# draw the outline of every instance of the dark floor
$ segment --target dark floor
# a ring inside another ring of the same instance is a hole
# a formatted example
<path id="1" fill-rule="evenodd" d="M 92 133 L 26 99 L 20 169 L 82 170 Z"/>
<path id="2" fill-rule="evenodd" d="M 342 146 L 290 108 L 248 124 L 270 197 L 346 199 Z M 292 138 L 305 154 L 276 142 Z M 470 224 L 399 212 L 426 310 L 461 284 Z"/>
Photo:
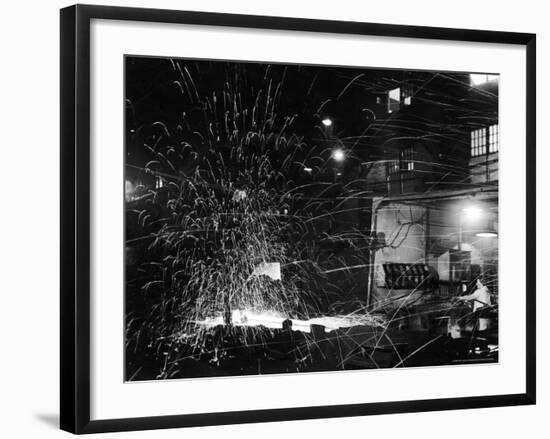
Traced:
<path id="1" fill-rule="evenodd" d="M 146 358 L 127 351 L 127 379 L 132 381 L 179 378 L 228 376 L 366 369 L 396 367 L 411 367 L 493 362 L 498 361 L 497 331 L 472 332 L 463 331 L 460 338 L 452 338 L 448 335 L 434 330 L 387 329 L 368 327 L 356 327 L 327 332 L 323 328 L 307 333 L 289 330 L 272 330 L 257 327 L 255 331 L 219 326 L 212 329 L 200 350 L 184 344 L 165 352 L 160 357 L 154 356 Z"/>

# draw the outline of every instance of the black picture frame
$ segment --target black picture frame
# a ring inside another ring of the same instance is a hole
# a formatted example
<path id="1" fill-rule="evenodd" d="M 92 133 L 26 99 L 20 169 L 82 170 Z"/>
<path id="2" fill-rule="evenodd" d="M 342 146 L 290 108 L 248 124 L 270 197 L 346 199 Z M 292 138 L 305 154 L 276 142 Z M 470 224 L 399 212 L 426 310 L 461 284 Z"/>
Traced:
<path id="1" fill-rule="evenodd" d="M 351 22 L 306 19 L 118 7 L 75 5 L 61 10 L 61 76 L 61 164 L 61 351 L 60 424 L 62 429 L 76 434 L 150 429 L 296 420 L 330 417 L 340 417 L 535 404 L 536 390 L 535 253 L 536 179 L 535 175 L 536 105 L 536 38 L 534 34 Z M 525 393 L 503 395 L 308 407 L 216 413 L 188 414 L 120 419 L 90 420 L 90 205 L 90 23 L 92 19 L 121 20 L 316 32 L 455 41 L 511 44 L 526 46 L 526 143 L 527 147 L 526 242 L 526 360 Z"/>

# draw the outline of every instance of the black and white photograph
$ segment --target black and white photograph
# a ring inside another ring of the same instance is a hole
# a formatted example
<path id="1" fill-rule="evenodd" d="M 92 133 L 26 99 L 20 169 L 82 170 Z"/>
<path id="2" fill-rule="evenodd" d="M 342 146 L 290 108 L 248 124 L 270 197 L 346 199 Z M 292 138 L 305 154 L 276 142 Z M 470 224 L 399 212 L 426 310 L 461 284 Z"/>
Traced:
<path id="1" fill-rule="evenodd" d="M 549 192 L 550 137 L 546 133 L 550 28 L 543 2 L 484 2 L 468 0 L 450 4 L 434 0 L 379 2 L 258 0 L 94 0 L 85 3 L 30 1 L 5 3 L 2 26 L 3 190 L 2 231 L 2 376 L 0 437 L 54 439 L 77 435 L 166 439 L 333 439 L 343 436 L 420 439 L 443 436 L 447 439 L 545 437 L 550 412 L 549 321 L 545 314 L 545 271 L 550 263 Z"/>
<path id="2" fill-rule="evenodd" d="M 313 372 L 343 373 L 359 369 L 453 366 L 498 362 L 499 220 L 499 75 L 493 72 L 457 72 L 152 57 L 125 55 L 125 144 L 124 175 L 125 229 L 125 380 L 132 381 Z"/>

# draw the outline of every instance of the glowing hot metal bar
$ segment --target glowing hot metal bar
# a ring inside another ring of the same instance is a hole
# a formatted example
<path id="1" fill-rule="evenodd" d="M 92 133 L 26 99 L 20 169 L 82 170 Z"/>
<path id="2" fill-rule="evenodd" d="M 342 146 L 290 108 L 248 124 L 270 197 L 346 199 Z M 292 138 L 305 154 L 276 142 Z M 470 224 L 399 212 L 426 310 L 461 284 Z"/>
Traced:
<path id="1" fill-rule="evenodd" d="M 293 330 L 307 333 L 311 332 L 310 325 L 316 325 L 323 326 L 329 331 L 357 326 L 380 326 L 381 322 L 369 315 L 359 315 L 327 316 L 314 318 L 306 320 L 290 319 L 274 311 L 257 312 L 250 310 L 234 310 L 232 313 L 232 325 L 249 327 L 262 326 L 271 329 L 281 329 L 285 320 L 291 320 Z M 196 324 L 207 327 L 212 327 L 225 324 L 222 315 L 205 319 L 201 321 L 196 321 Z"/>

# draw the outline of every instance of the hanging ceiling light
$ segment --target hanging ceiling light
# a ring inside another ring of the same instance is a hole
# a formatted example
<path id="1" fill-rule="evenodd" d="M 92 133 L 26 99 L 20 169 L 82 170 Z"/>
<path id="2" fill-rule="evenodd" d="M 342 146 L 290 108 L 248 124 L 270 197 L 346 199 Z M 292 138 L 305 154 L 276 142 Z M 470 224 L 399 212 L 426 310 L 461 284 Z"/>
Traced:
<path id="1" fill-rule="evenodd" d="M 484 229 L 477 232 L 476 231 L 476 236 L 479 237 L 486 238 L 490 237 L 494 237 L 498 236 L 498 233 L 494 230 L 488 229 Z"/>
<path id="2" fill-rule="evenodd" d="M 476 237 L 487 238 L 494 237 L 498 236 L 497 227 L 496 229 L 495 223 L 490 220 L 490 217 L 475 233 Z"/>

